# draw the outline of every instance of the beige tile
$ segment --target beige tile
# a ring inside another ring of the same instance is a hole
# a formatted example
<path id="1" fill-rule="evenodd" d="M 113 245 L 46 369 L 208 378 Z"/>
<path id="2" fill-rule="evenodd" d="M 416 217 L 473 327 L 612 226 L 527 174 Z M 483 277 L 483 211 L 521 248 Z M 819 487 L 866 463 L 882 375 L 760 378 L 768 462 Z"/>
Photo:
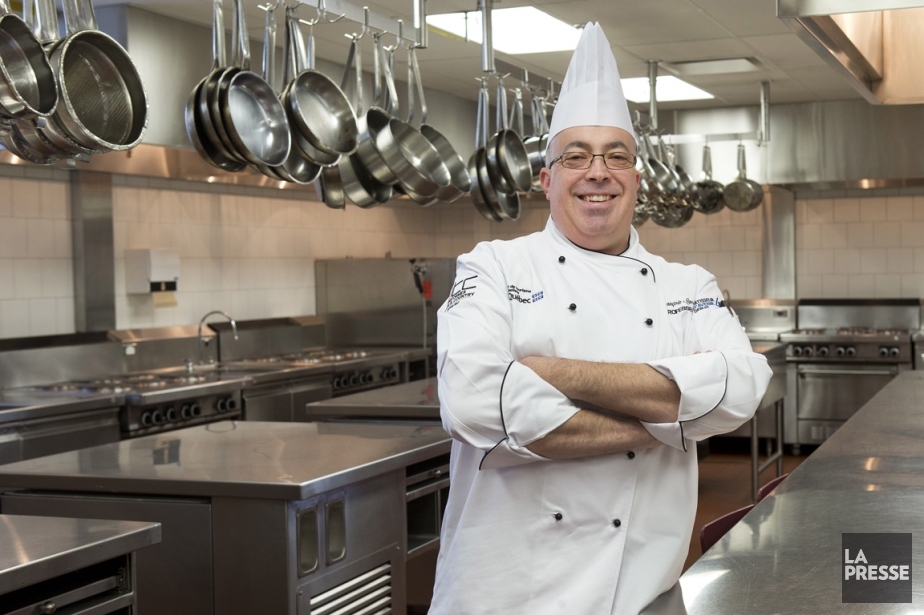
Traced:
<path id="1" fill-rule="evenodd" d="M 0 257 L 11 258 L 21 258 L 28 255 L 27 227 L 27 221 L 23 219 L 11 218 L 5 218 L 0 223 Z"/>
<path id="2" fill-rule="evenodd" d="M 860 273 L 860 251 L 855 249 L 839 249 L 834 251 L 834 269 L 836 274 L 856 274 Z"/>
<path id="3" fill-rule="evenodd" d="M 71 258 L 73 255 L 72 244 L 73 246 L 73 231 L 71 221 L 67 220 L 54 220 L 54 257 L 62 257 Z"/>
<path id="4" fill-rule="evenodd" d="M 202 258 L 181 258 L 181 277 L 178 285 L 181 292 L 185 293 L 200 292 L 202 289 Z"/>
<path id="5" fill-rule="evenodd" d="M 887 269 L 888 273 L 912 273 L 914 270 L 914 250 L 911 248 L 889 248 L 887 258 Z"/>
<path id="6" fill-rule="evenodd" d="M 736 275 L 733 253 L 723 252 L 710 252 L 708 255 L 708 270 L 718 278 L 724 278 Z"/>
<path id="7" fill-rule="evenodd" d="M 924 196 L 913 196 L 913 211 L 915 220 L 924 220 Z"/>
<path id="8" fill-rule="evenodd" d="M 5 300 L 0 302 L 0 335 L 4 338 L 19 338 L 30 336 L 29 300 Z"/>
<path id="9" fill-rule="evenodd" d="M 731 251 L 740 251 L 746 249 L 746 239 L 745 234 L 740 227 L 723 227 L 720 232 L 720 242 L 721 250 L 726 252 Z"/>
<path id="10" fill-rule="evenodd" d="M 914 248 L 914 272 L 919 273 L 924 273 L 924 248 Z"/>
<path id="11" fill-rule="evenodd" d="M 42 216 L 41 205 L 40 185 L 38 181 L 26 179 L 14 179 L 12 183 L 13 217 L 21 218 L 38 218 Z"/>
<path id="12" fill-rule="evenodd" d="M 857 222 L 860 220 L 859 209 L 859 199 L 851 198 L 834 199 L 834 222 Z"/>
<path id="13" fill-rule="evenodd" d="M 877 222 L 886 219 L 887 213 L 885 199 L 880 197 L 863 198 L 858 200 L 860 213 L 860 222 Z"/>
<path id="14" fill-rule="evenodd" d="M 670 237 L 671 249 L 674 251 L 679 251 L 683 252 L 695 250 L 696 244 L 696 237 L 695 233 L 685 229 L 685 228 L 677 229 L 674 235 Z"/>
<path id="15" fill-rule="evenodd" d="M 822 245 L 822 230 L 823 226 L 818 224 L 808 224 L 797 226 L 795 232 L 797 250 L 807 250 L 816 249 Z"/>
<path id="16" fill-rule="evenodd" d="M 847 242 L 849 247 L 854 248 L 868 248 L 875 247 L 874 224 L 866 222 L 860 222 L 856 223 L 847 223 Z"/>
<path id="17" fill-rule="evenodd" d="M 912 220 L 914 217 L 913 202 L 913 197 L 888 197 L 886 201 L 887 219 L 891 221 L 895 221 Z"/>
<path id="18" fill-rule="evenodd" d="M 5 218 L 13 217 L 13 207 L 12 186 L 10 178 L 0 177 L 0 219 Z"/>
<path id="19" fill-rule="evenodd" d="M 875 246 L 878 247 L 887 248 L 901 245 L 901 222 L 879 222 L 874 225 L 873 233 Z"/>
<path id="20" fill-rule="evenodd" d="M 914 247 L 924 246 L 924 220 L 917 221 L 907 221 L 902 223 L 900 232 L 901 238 L 901 246 Z"/>
<path id="21" fill-rule="evenodd" d="M 870 249 L 862 249 L 860 252 L 860 272 L 867 273 L 879 274 L 888 272 L 887 260 L 888 254 L 887 249 L 881 248 L 872 248 Z"/>
<path id="22" fill-rule="evenodd" d="M 149 189 L 138 189 L 138 221 L 144 223 L 155 223 L 160 221 L 161 191 Z"/>
<path id="23" fill-rule="evenodd" d="M 805 252 L 807 256 L 806 267 L 806 273 L 811 274 L 832 274 L 834 270 L 834 250 L 813 250 Z"/>
<path id="24" fill-rule="evenodd" d="M 829 223 L 821 227 L 822 233 L 822 238 L 821 247 L 834 249 L 847 247 L 847 223 Z"/>
<path id="25" fill-rule="evenodd" d="M 43 299 L 33 299 L 29 300 L 29 335 L 34 336 L 48 335 L 55 334 L 57 329 L 57 306 L 55 298 L 47 298 Z"/>
<path id="26" fill-rule="evenodd" d="M 695 229 L 696 235 L 695 243 L 697 252 L 708 252 L 720 250 L 721 240 L 721 229 L 717 227 L 705 227 Z"/>
<path id="27" fill-rule="evenodd" d="M 829 199 L 806 200 L 805 219 L 805 224 L 824 224 L 834 221 L 833 201 Z"/>
<path id="28" fill-rule="evenodd" d="M 840 298 L 849 296 L 849 276 L 845 275 L 835 275 L 823 275 L 822 284 L 822 292 L 824 297 L 829 298 Z"/>
<path id="29" fill-rule="evenodd" d="M 67 334 L 74 333 L 76 329 L 74 298 L 70 297 L 66 298 L 60 298 L 56 299 L 56 333 L 61 334 Z"/>
<path id="30" fill-rule="evenodd" d="M 70 210 L 68 198 L 68 185 L 61 182 L 45 181 L 40 184 L 41 213 L 43 218 L 58 219 L 64 220 L 70 218 Z"/>
<path id="31" fill-rule="evenodd" d="M 73 274 L 73 265 L 71 259 L 56 259 L 50 258 L 41 260 L 41 286 L 42 290 L 41 297 L 46 298 L 70 297 L 74 297 Z M 124 294 L 124 268 L 121 275 L 116 270 L 116 294 L 120 292 L 120 278 L 121 280 L 121 294 Z M 124 263 L 123 259 L 118 259 L 116 263 Z"/>
<path id="32" fill-rule="evenodd" d="M 232 226 L 240 223 L 238 205 L 239 196 L 235 195 L 220 194 L 219 199 L 219 205 L 221 226 Z M 262 224 L 262 220 L 256 222 L 257 225 Z"/>
<path id="33" fill-rule="evenodd" d="M 733 263 L 733 274 L 739 276 L 745 276 L 760 277 L 762 269 L 761 256 L 761 252 L 751 251 L 741 251 L 728 254 Z"/>
<path id="34" fill-rule="evenodd" d="M 885 274 L 876 276 L 875 285 L 875 298 L 893 298 L 901 296 L 901 275 L 897 274 Z"/>
<path id="35" fill-rule="evenodd" d="M 924 297 L 924 275 L 920 274 L 903 274 L 901 277 L 901 297 L 906 298 L 917 298 Z"/>
<path id="36" fill-rule="evenodd" d="M 27 253 L 29 257 L 38 258 L 53 257 L 55 252 L 54 247 L 54 221 L 43 219 L 29 219 L 27 222 L 27 241 L 28 249 Z"/>
<path id="37" fill-rule="evenodd" d="M 849 283 L 850 298 L 873 298 L 875 295 L 875 282 L 876 276 L 872 274 L 856 274 L 850 276 Z"/>
<path id="38" fill-rule="evenodd" d="M 6 300 L 15 298 L 15 289 L 13 263 L 13 259 L 0 259 L 0 300 Z M 0 314 L 0 319 L 2 319 L 2 314 Z"/>
<path id="39" fill-rule="evenodd" d="M 42 297 L 41 264 L 41 259 L 29 258 L 21 258 L 13 260 L 13 266 L 15 297 L 18 299 L 33 299 Z"/>

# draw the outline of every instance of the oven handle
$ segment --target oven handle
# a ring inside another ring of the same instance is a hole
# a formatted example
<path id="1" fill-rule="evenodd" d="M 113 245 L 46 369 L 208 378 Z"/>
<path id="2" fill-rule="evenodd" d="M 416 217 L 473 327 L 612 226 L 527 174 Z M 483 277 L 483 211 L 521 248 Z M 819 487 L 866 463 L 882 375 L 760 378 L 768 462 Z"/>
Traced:
<path id="1" fill-rule="evenodd" d="M 799 375 L 869 375 L 892 376 L 897 375 L 897 368 L 892 368 L 886 371 L 880 370 L 864 370 L 860 369 L 850 370 L 832 370 L 805 368 L 799 367 Z"/>

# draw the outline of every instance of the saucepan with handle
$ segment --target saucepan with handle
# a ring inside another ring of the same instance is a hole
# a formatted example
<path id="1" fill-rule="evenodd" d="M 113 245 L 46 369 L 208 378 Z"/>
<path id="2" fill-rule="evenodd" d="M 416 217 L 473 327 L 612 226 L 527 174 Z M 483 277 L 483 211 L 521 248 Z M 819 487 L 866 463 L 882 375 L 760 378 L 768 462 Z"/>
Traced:
<path id="1" fill-rule="evenodd" d="M 761 203 L 763 194 L 761 185 L 747 178 L 745 144 L 738 144 L 738 177 L 725 187 L 723 191 L 723 200 L 726 206 L 734 211 L 741 212 L 749 211 L 755 208 Z"/>
<path id="2" fill-rule="evenodd" d="M 487 114 L 488 100 L 487 83 L 485 78 L 481 78 L 481 87 L 479 91 L 476 121 L 475 150 L 469 159 L 467 166 L 472 185 L 471 194 L 474 205 L 480 214 L 489 221 L 502 221 L 500 214 L 488 203 L 484 190 L 481 185 L 478 167 L 479 158 L 484 157 L 484 146 L 487 134 Z"/>
<path id="3" fill-rule="evenodd" d="M 723 193 L 724 185 L 712 179 L 712 168 L 711 149 L 708 144 L 703 147 L 703 179 L 696 183 L 696 191 L 698 195 L 698 199 L 694 202 L 694 206 L 699 211 L 706 214 L 712 214 L 716 213 L 724 208 Z"/>

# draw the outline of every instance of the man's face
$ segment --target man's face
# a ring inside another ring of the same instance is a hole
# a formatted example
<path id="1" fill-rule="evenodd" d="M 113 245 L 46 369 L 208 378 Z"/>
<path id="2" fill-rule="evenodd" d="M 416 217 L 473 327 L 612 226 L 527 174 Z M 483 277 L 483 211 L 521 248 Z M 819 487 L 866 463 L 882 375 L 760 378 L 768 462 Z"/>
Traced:
<path id="1" fill-rule="evenodd" d="M 615 254 L 623 252 L 628 245 L 631 222 L 636 202 L 640 176 L 634 167 L 623 170 L 612 170 L 607 168 L 602 157 L 594 157 L 590 169 L 582 170 L 564 168 L 558 161 L 550 168 L 542 168 L 540 176 L 541 184 L 551 206 L 552 219 L 567 238 L 585 249 Z M 569 128 L 558 133 L 549 145 L 548 159 L 553 160 L 565 152 L 585 152 L 596 154 L 624 151 L 632 154 L 636 153 L 634 138 L 627 132 L 616 127 L 583 126 Z"/>

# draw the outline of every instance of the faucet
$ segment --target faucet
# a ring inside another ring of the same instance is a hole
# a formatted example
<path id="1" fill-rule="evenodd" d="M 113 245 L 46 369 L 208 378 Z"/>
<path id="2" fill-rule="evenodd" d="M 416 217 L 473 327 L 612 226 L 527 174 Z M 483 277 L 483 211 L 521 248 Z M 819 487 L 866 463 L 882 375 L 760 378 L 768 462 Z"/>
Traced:
<path id="1" fill-rule="evenodd" d="M 203 343 L 202 328 L 207 318 L 213 315 L 222 315 L 231 323 L 233 334 L 235 341 L 239 339 L 235 320 L 226 312 L 219 310 L 213 310 L 204 315 L 200 321 L 198 327 L 198 364 L 203 364 L 202 355 Z"/>

